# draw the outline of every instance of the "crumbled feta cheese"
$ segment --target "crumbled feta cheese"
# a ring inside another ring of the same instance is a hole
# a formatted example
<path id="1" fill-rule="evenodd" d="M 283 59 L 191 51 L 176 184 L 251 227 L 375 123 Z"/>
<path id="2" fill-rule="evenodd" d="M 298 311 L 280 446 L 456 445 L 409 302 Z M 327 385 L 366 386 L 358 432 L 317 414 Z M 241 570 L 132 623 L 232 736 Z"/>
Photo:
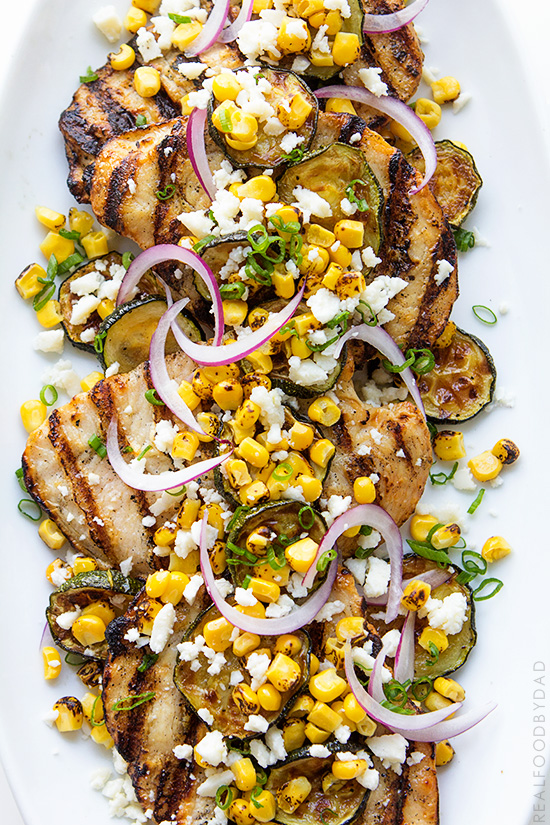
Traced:
<path id="1" fill-rule="evenodd" d="M 162 52 L 153 33 L 142 26 L 137 32 L 136 45 L 143 59 L 146 63 L 157 58 L 162 57 Z"/>
<path id="2" fill-rule="evenodd" d="M 381 263 L 381 259 L 376 256 L 372 247 L 368 246 L 361 250 L 361 256 L 364 266 L 372 268 Z"/>
<path id="3" fill-rule="evenodd" d="M 40 332 L 35 338 L 33 344 L 34 349 L 46 353 L 53 352 L 59 354 L 63 353 L 64 341 L 64 333 L 62 329 L 53 329 Z"/>
<path id="4" fill-rule="evenodd" d="M 230 770 L 223 771 L 218 771 L 207 777 L 207 778 L 197 789 L 197 796 L 204 797 L 215 798 L 217 790 L 224 785 L 228 785 L 234 782 L 234 773 Z M 197 748 L 198 751 L 199 746 L 205 740 L 201 740 Z M 202 757 L 207 761 L 206 757 Z"/>
<path id="5" fill-rule="evenodd" d="M 361 299 L 369 305 L 374 315 L 378 316 L 379 323 L 383 324 L 394 317 L 394 314 L 385 309 L 390 300 L 407 286 L 407 282 L 403 279 L 398 277 L 392 277 L 385 275 L 381 275 L 376 277 L 366 288 L 361 295 Z"/>
<path id="6" fill-rule="evenodd" d="M 152 653 L 161 653 L 164 649 L 170 636 L 173 632 L 173 628 L 176 618 L 175 608 L 170 602 L 164 605 L 156 616 L 153 623 L 149 645 Z"/>
<path id="7" fill-rule="evenodd" d="M 180 62 L 178 65 L 178 72 L 184 77 L 190 80 L 195 80 L 204 72 L 207 67 L 206 65 L 200 62 Z"/>
<path id="8" fill-rule="evenodd" d="M 208 725 L 212 725 L 214 721 L 214 717 L 212 713 L 206 708 L 201 708 L 197 710 L 197 715 Z"/>
<path id="9" fill-rule="evenodd" d="M 324 287 L 307 299 L 307 305 L 319 323 L 325 324 L 333 319 L 336 314 L 340 311 L 340 300 L 336 294 Z"/>
<path id="10" fill-rule="evenodd" d="M 80 615 L 82 611 L 80 607 L 76 606 L 74 610 L 61 613 L 60 615 L 56 617 L 56 624 L 63 629 L 70 630 L 72 626 L 77 619 Z"/>
<path id="11" fill-rule="evenodd" d="M 373 94 L 377 97 L 386 96 L 388 93 L 388 87 L 386 83 L 381 80 L 382 69 L 378 67 L 372 67 L 368 68 L 363 68 L 359 70 L 359 77 L 364 86 Z"/>
<path id="12" fill-rule="evenodd" d="M 462 110 L 470 101 L 472 98 L 472 93 L 461 92 L 457 98 L 453 101 L 452 106 L 453 113 L 456 114 Z"/>
<path id="13" fill-rule="evenodd" d="M 251 590 L 240 587 L 236 587 L 235 594 L 235 599 L 238 604 L 245 607 L 248 606 L 254 606 L 258 601 Z"/>
<path id="14" fill-rule="evenodd" d="M 61 359 L 43 373 L 42 380 L 44 384 L 52 384 L 56 389 L 64 391 L 71 397 L 75 395 L 81 390 L 80 383 L 77 373 L 73 370 L 71 361 Z"/>
<path id="15" fill-rule="evenodd" d="M 472 474 L 470 469 L 466 466 L 458 469 L 451 480 L 454 487 L 459 490 L 468 492 L 472 492 L 477 489 L 477 485 Z"/>
<path id="16" fill-rule="evenodd" d="M 167 420 L 161 419 L 156 423 L 153 443 L 157 450 L 164 453 L 170 453 L 172 449 L 175 437 L 179 431 L 178 426 Z"/>
<path id="17" fill-rule="evenodd" d="M 429 597 L 425 604 L 418 613 L 419 618 L 427 617 L 430 627 L 437 629 L 441 629 L 448 635 L 453 635 L 457 633 L 461 630 L 467 615 L 468 605 L 466 597 L 463 593 L 455 592 L 447 596 L 442 600 Z"/>
<path id="18" fill-rule="evenodd" d="M 317 622 L 324 621 L 331 621 L 334 616 L 344 611 L 346 607 L 344 603 L 338 600 L 327 601 L 321 609 L 312 620 Z"/>
<path id="19" fill-rule="evenodd" d="M 331 751 L 325 746 L 321 744 L 312 744 L 309 748 L 309 753 L 312 757 L 321 758 L 327 758 L 331 755 Z"/>
<path id="20" fill-rule="evenodd" d="M 445 259 L 443 259 L 437 262 L 437 271 L 433 278 L 438 286 L 442 284 L 450 275 L 454 271 L 454 266 L 450 262 Z"/>
<path id="21" fill-rule="evenodd" d="M 365 580 L 367 563 L 367 559 L 349 558 L 344 561 L 344 566 L 348 568 L 359 585 L 363 585 Z"/>
<path id="22" fill-rule="evenodd" d="M 381 760 L 384 767 L 391 770 L 400 775 L 402 771 L 402 763 L 405 761 L 408 743 L 406 739 L 400 734 L 389 734 L 380 736 L 368 737 L 367 743 L 370 750 Z"/>
<path id="23" fill-rule="evenodd" d="M 188 604 L 192 605 L 200 589 L 204 582 L 202 575 L 197 574 L 192 576 L 189 582 L 183 591 L 183 595 Z"/>
<path id="24" fill-rule="evenodd" d="M 128 576 L 132 570 L 133 564 L 133 556 L 132 554 L 120 562 L 119 566 L 120 570 L 123 575 Z"/>
<path id="25" fill-rule="evenodd" d="M 245 665 L 252 679 L 251 686 L 255 692 L 266 680 L 266 674 L 270 664 L 270 660 L 268 654 L 258 653 L 254 651 L 249 656 Z"/>
<path id="26" fill-rule="evenodd" d="M 309 223 L 312 215 L 323 218 L 332 216 L 332 209 L 330 205 L 326 200 L 316 193 L 302 186 L 298 186 L 293 189 L 292 195 L 296 199 L 291 205 L 296 207 L 302 212 L 304 223 Z"/>
<path id="27" fill-rule="evenodd" d="M 251 714 L 248 719 L 243 728 L 248 731 L 260 733 L 264 733 L 268 730 L 269 724 L 268 720 L 264 717 L 258 714 Z"/>
<path id="28" fill-rule="evenodd" d="M 364 587 L 364 593 L 367 598 L 377 598 L 387 593 L 391 573 L 390 564 L 382 559 L 374 556 L 368 559 L 368 564 Z"/>
<path id="29" fill-rule="evenodd" d="M 266 618 L 280 618 L 291 613 L 296 607 L 296 603 L 288 595 L 283 593 L 279 597 L 276 602 L 268 604 L 265 611 Z"/>
<path id="30" fill-rule="evenodd" d="M 120 38 L 122 31 L 122 22 L 114 5 L 110 5 L 101 8 L 92 16 L 92 20 L 98 29 L 106 38 L 111 43 L 115 43 Z"/>
<path id="31" fill-rule="evenodd" d="M 193 758 L 193 746 L 186 744 L 178 745 L 173 748 L 173 752 L 177 759 L 189 761 Z"/>
<path id="32" fill-rule="evenodd" d="M 202 738 L 196 746 L 196 751 L 201 758 L 210 765 L 217 767 L 227 756 L 227 747 L 224 741 L 223 734 L 219 731 L 210 731 Z M 232 772 L 230 782 L 234 779 Z"/>
<path id="33" fill-rule="evenodd" d="M 400 631 L 396 628 L 394 628 L 383 635 L 381 639 L 384 653 L 389 658 L 394 658 L 400 641 L 401 635 Z"/>

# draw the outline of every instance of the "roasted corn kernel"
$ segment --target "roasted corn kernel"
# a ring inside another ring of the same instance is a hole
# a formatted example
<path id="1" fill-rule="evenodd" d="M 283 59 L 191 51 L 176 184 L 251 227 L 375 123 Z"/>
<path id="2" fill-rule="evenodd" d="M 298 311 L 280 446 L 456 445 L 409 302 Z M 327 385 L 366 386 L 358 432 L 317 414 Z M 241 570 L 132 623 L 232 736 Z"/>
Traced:
<path id="1" fill-rule="evenodd" d="M 416 611 L 425 605 L 431 593 L 431 586 L 426 582 L 419 580 L 414 580 L 405 587 L 401 600 L 401 605 L 406 609 L 412 611 Z"/>
<path id="2" fill-rule="evenodd" d="M 488 562 L 494 562 L 508 555 L 512 549 L 508 542 L 501 536 L 493 536 L 486 540 L 482 548 L 482 557 Z"/>

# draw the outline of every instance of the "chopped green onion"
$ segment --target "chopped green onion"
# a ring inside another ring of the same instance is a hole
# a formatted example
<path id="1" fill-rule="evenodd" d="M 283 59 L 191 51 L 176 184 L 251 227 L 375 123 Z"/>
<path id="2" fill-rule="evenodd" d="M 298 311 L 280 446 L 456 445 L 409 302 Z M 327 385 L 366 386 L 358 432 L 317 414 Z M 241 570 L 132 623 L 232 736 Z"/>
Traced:
<path id="1" fill-rule="evenodd" d="M 438 662 L 439 658 L 440 652 L 437 646 L 430 640 L 428 643 L 428 651 L 431 658 L 426 663 L 427 665 L 432 666 Z"/>
<path id="2" fill-rule="evenodd" d="M 404 707 L 408 700 L 407 692 L 410 682 L 402 683 L 392 678 L 388 682 L 383 684 L 383 691 L 386 698 L 393 706 Z"/>
<path id="3" fill-rule="evenodd" d="M 268 222 L 273 224 L 277 231 L 285 233 L 292 235 L 300 232 L 301 226 L 298 221 L 290 221 L 285 223 L 280 216 L 275 214 L 269 217 Z"/>
<path id="4" fill-rule="evenodd" d="M 33 521 L 39 521 L 42 516 L 42 511 L 38 504 L 34 500 L 30 499 L 21 499 L 18 503 L 18 509 L 22 514 L 28 518 Z"/>
<path id="5" fill-rule="evenodd" d="M 476 242 L 474 233 L 459 227 L 452 230 L 457 248 L 461 252 L 465 252 L 474 247 Z"/>
<path id="6" fill-rule="evenodd" d="M 24 471 L 22 467 L 19 467 L 15 472 L 16 477 L 18 481 L 19 485 L 23 492 L 27 492 L 27 489 L 24 480 Z"/>
<path id="7" fill-rule="evenodd" d="M 247 514 L 251 508 L 246 505 L 239 505 L 230 520 L 226 528 L 228 532 L 233 529 L 238 519 Z"/>
<path id="8" fill-rule="evenodd" d="M 365 536 L 370 536 L 372 533 L 373 529 L 371 526 L 367 525 L 362 525 L 359 530 L 359 534 Z"/>
<path id="9" fill-rule="evenodd" d="M 163 190 L 156 190 L 156 196 L 158 200 L 165 201 L 173 197 L 176 191 L 176 186 L 173 184 L 167 184 Z"/>
<path id="10" fill-rule="evenodd" d="M 272 472 L 272 477 L 277 481 L 284 482 L 289 480 L 292 476 L 294 471 L 291 465 L 287 462 L 281 462 Z"/>
<path id="11" fill-rule="evenodd" d="M 247 231 L 247 238 L 254 251 L 263 254 L 269 244 L 269 236 L 266 227 L 262 224 L 257 224 Z"/>
<path id="12" fill-rule="evenodd" d="M 356 311 L 361 315 L 363 322 L 369 326 L 378 326 L 378 321 L 377 317 L 372 308 L 367 302 L 361 299 L 358 306 L 357 305 Z M 364 312 L 360 305 L 362 304 L 367 307 L 370 314 L 370 319 L 366 319 Z"/>
<path id="13" fill-rule="evenodd" d="M 258 262 L 254 256 L 254 253 L 249 252 L 247 258 L 247 262 L 245 265 L 245 273 L 247 278 L 268 287 L 272 284 L 271 273 L 273 272 L 274 268 L 272 264 L 264 259 L 266 266 L 262 267 Z"/>
<path id="14" fill-rule="evenodd" d="M 232 121 L 230 116 L 227 110 L 220 108 L 218 113 L 219 117 L 219 121 L 222 133 L 232 133 Z"/>
<path id="15" fill-rule="evenodd" d="M 303 246 L 303 239 L 301 235 L 297 234 L 291 236 L 289 246 L 289 255 L 291 259 L 295 262 L 297 266 L 301 265 L 303 261 L 303 255 L 301 251 Z"/>
<path id="16" fill-rule="evenodd" d="M 252 578 L 251 574 L 247 574 L 243 579 L 241 586 L 245 589 L 247 589 L 250 585 Z"/>
<path id="17" fill-rule="evenodd" d="M 254 564 L 258 561 L 258 557 L 252 553 L 247 549 L 239 547 L 232 542 L 228 540 L 226 547 L 230 552 L 240 557 L 241 560 L 243 557 L 253 564 Z"/>
<path id="18" fill-rule="evenodd" d="M 456 576 L 455 581 L 459 584 L 467 584 L 477 577 L 475 573 L 469 573 L 463 570 Z"/>
<path id="19" fill-rule="evenodd" d="M 62 262 L 58 266 L 58 274 L 61 275 L 66 273 L 73 268 L 81 264 L 84 260 L 84 256 L 76 252 L 69 256 Z"/>
<path id="20" fill-rule="evenodd" d="M 497 594 L 504 585 L 502 581 L 496 578 L 488 578 L 483 580 L 479 586 L 472 592 L 472 598 L 476 601 L 487 600 Z M 486 595 L 481 595 L 486 588 L 492 585 L 494 585 L 493 589 Z"/>
<path id="21" fill-rule="evenodd" d="M 322 344 L 316 344 L 312 343 L 308 340 L 305 341 L 307 347 L 313 352 L 322 352 L 327 348 L 333 343 L 339 339 L 344 332 L 339 335 L 338 334 L 324 343 Z"/>
<path id="22" fill-rule="evenodd" d="M 90 83 L 98 79 L 98 74 L 92 70 L 91 66 L 88 66 L 86 75 L 81 75 L 79 79 L 81 83 Z"/>
<path id="23" fill-rule="evenodd" d="M 276 571 L 281 569 L 286 566 L 286 560 L 284 555 L 277 555 L 274 549 L 271 545 L 267 550 L 267 560 L 271 568 Z"/>
<path id="24" fill-rule="evenodd" d="M 95 352 L 99 355 L 99 354 L 103 353 L 104 345 L 104 340 L 107 334 L 105 330 L 104 332 L 96 334 L 94 340 L 94 348 Z"/>
<path id="25" fill-rule="evenodd" d="M 147 117 L 143 114 L 138 114 L 135 121 L 136 125 L 136 126 L 141 127 L 147 125 Z"/>
<path id="26" fill-rule="evenodd" d="M 305 506 L 300 509 L 298 513 L 298 519 L 301 526 L 304 530 L 309 530 L 314 525 L 315 521 L 315 513 L 310 506 Z M 307 522 L 305 517 L 307 514 Z"/>
<path id="27" fill-rule="evenodd" d="M 442 523 L 438 522 L 430 529 L 426 536 L 425 540 L 427 544 L 431 544 L 431 540 L 434 533 L 440 528 L 444 526 Z"/>
<path id="28" fill-rule="evenodd" d="M 434 474 L 430 473 L 429 476 L 432 485 L 444 485 L 453 478 L 458 468 L 458 462 L 455 462 L 451 471 L 448 475 L 442 471 L 438 473 Z"/>
<path id="29" fill-rule="evenodd" d="M 363 198 L 358 198 L 354 188 L 356 184 L 365 186 L 367 185 L 365 181 L 361 179 L 355 179 L 346 186 L 345 194 L 350 203 L 357 204 L 358 211 L 363 212 L 368 211 L 370 207 L 366 200 Z"/>
<path id="30" fill-rule="evenodd" d="M 403 364 L 399 365 L 393 365 L 390 361 L 386 359 L 382 359 L 382 364 L 385 370 L 392 373 L 399 373 L 403 372 L 406 368 L 411 367 L 415 362 L 415 355 L 409 349 L 406 359 Z"/>
<path id="31" fill-rule="evenodd" d="M 146 399 L 150 404 L 159 406 L 164 405 L 164 402 L 158 398 L 156 391 L 157 390 L 153 388 L 149 388 L 144 394 Z"/>
<path id="32" fill-rule="evenodd" d="M 122 258 L 122 263 L 123 267 L 127 270 L 134 259 L 135 257 L 134 253 L 130 251 L 127 251 L 123 253 Z"/>
<path id="33" fill-rule="evenodd" d="M 147 446 L 143 448 L 139 455 L 137 457 L 137 461 L 141 460 L 152 447 L 152 445 L 147 445 Z"/>
<path id="34" fill-rule="evenodd" d="M 374 552 L 374 548 L 367 548 L 357 547 L 355 553 L 355 557 L 359 559 L 365 559 L 369 557 Z"/>
<path id="35" fill-rule="evenodd" d="M 324 552 L 320 557 L 317 562 L 316 568 L 320 572 L 324 572 L 331 561 L 337 558 L 337 552 L 335 547 Z"/>
<path id="36" fill-rule="evenodd" d="M 116 701 L 112 706 L 112 710 L 116 712 L 129 711 L 148 701 L 152 700 L 156 695 L 154 691 L 147 692 L 128 696 Z"/>
<path id="37" fill-rule="evenodd" d="M 166 490 L 166 493 L 175 497 L 176 497 L 180 496 L 184 494 L 186 490 L 186 486 L 185 485 L 181 485 L 181 487 L 174 489 L 170 490 Z"/>
<path id="38" fill-rule="evenodd" d="M 348 311 L 343 311 L 336 314 L 326 325 L 328 328 L 333 329 L 340 324 L 344 333 L 347 331 L 349 317 L 351 313 Z"/>
<path id="39" fill-rule="evenodd" d="M 412 367 L 412 370 L 419 375 L 423 375 L 432 371 L 435 365 L 435 357 L 429 348 L 416 348 L 408 351 L 414 353 L 418 356 L 415 361 Z"/>
<path id="40" fill-rule="evenodd" d="M 33 299 L 33 309 L 37 312 L 44 308 L 48 302 L 51 298 L 55 291 L 55 284 L 49 281 Z"/>
<path id="41" fill-rule="evenodd" d="M 266 784 L 268 777 L 266 771 L 260 767 L 256 767 L 256 780 L 258 785 L 262 786 Z"/>
<path id="42" fill-rule="evenodd" d="M 192 21 L 191 17 L 174 13 L 169 13 L 168 16 L 170 19 L 178 25 L 191 23 Z"/>
<path id="43" fill-rule="evenodd" d="M 79 667 L 86 663 L 90 661 L 89 659 L 73 652 L 69 652 L 64 656 L 64 661 L 71 666 Z"/>
<path id="44" fill-rule="evenodd" d="M 256 786 L 252 792 L 250 798 L 253 803 L 255 807 L 260 808 L 262 804 L 257 801 L 257 798 L 262 791 L 262 790 L 261 786 Z"/>
<path id="45" fill-rule="evenodd" d="M 62 237 L 66 239 L 72 240 L 79 241 L 81 236 L 81 233 L 75 230 L 68 230 L 63 228 L 59 228 L 58 234 Z"/>
<path id="46" fill-rule="evenodd" d="M 434 548 L 426 542 L 420 542 L 409 540 L 407 542 L 414 553 L 422 557 L 436 562 L 444 566 L 447 566 L 451 564 L 451 560 L 446 551 L 444 550 L 438 550 Z"/>
<path id="47" fill-rule="evenodd" d="M 101 458 L 105 458 L 107 455 L 107 450 L 105 445 L 101 439 L 95 434 L 90 437 L 88 444 Z"/>
<path id="48" fill-rule="evenodd" d="M 481 488 L 479 492 L 474 500 L 467 510 L 467 514 L 473 514 L 477 509 L 481 503 L 485 492 L 485 488 Z"/>
<path id="49" fill-rule="evenodd" d="M 223 810 L 227 810 L 230 806 L 233 801 L 234 797 L 234 789 L 226 785 L 221 785 L 217 790 L 215 796 L 216 806 Z"/>
<path id="50" fill-rule="evenodd" d="M 202 250 L 211 242 L 216 239 L 216 236 L 210 233 L 193 245 L 193 251 L 197 253 L 197 254 L 201 254 Z"/>
<path id="51" fill-rule="evenodd" d="M 137 670 L 142 673 L 148 670 L 152 665 L 156 663 L 159 654 L 146 652 L 143 657 L 142 662 L 138 665 Z"/>
<path id="52" fill-rule="evenodd" d="M 246 289 L 245 285 L 241 282 L 237 282 L 233 283 L 220 285 L 220 294 L 223 300 L 236 300 L 241 299 Z"/>
<path id="53" fill-rule="evenodd" d="M 462 554 L 462 564 L 465 571 L 476 576 L 479 575 L 484 575 L 487 571 L 488 564 L 482 555 L 472 550 L 464 550 Z"/>
<path id="54" fill-rule="evenodd" d="M 58 263 L 55 254 L 52 254 L 49 258 L 46 271 L 48 281 L 53 281 L 58 273 Z M 42 283 L 42 279 L 38 279 L 41 281 Z"/>
<path id="55" fill-rule="evenodd" d="M 95 699 L 93 703 L 91 712 L 89 720 L 91 727 L 99 727 L 105 725 L 105 721 L 104 719 L 99 722 L 95 720 L 95 713 L 98 701 L 102 700 L 101 699 L 101 695 L 98 695 Z"/>
<path id="56" fill-rule="evenodd" d="M 51 406 L 57 402 L 58 398 L 58 393 L 55 387 L 51 385 L 46 385 L 41 389 L 39 397 L 42 403 L 47 406 Z"/>
<path id="57" fill-rule="evenodd" d="M 322 824 L 323 825 L 328 825 L 324 817 L 328 815 L 332 816 L 336 816 L 336 812 L 331 809 L 327 807 L 321 810 L 319 814 L 319 819 Z"/>
<path id="58" fill-rule="evenodd" d="M 411 685 L 410 690 L 415 700 L 421 702 L 425 700 L 433 688 L 433 680 L 428 677 L 423 677 L 414 681 Z"/>
<path id="59" fill-rule="evenodd" d="M 281 156 L 282 159 L 290 163 L 297 163 L 301 162 L 303 158 L 305 153 L 305 148 L 303 147 L 297 146 L 288 153 L 282 153 Z"/>
<path id="60" fill-rule="evenodd" d="M 482 305 L 475 305 L 471 307 L 475 316 L 482 322 L 488 325 L 493 325 L 497 323 L 497 317 L 493 310 L 486 306 Z"/>

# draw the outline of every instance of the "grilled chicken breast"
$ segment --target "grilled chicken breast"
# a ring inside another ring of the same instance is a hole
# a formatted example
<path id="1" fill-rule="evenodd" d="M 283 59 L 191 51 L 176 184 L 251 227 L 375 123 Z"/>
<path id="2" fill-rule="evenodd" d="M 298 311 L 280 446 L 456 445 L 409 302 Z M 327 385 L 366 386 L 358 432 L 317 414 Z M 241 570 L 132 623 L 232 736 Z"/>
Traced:
<path id="1" fill-rule="evenodd" d="M 153 536 L 157 525 L 144 526 L 143 519 L 151 517 L 150 507 L 162 494 L 140 492 L 129 487 L 115 474 L 106 458 L 102 458 L 88 442 L 95 435 L 105 442 L 107 428 L 113 415 L 118 417 L 120 444 L 133 448 L 135 457 L 153 441 L 156 423 L 162 418 L 169 418 L 166 408 L 151 404 L 145 398 L 145 391 L 152 388 L 148 366 L 146 362 L 130 373 L 110 377 L 98 383 L 90 392 L 77 395 L 72 401 L 55 410 L 44 424 L 30 435 L 23 457 L 24 478 L 29 492 L 54 521 L 76 550 L 92 556 L 105 566 L 117 566 L 126 559 L 132 558 L 132 573 L 136 575 L 145 573 L 155 567 Z M 183 354 L 175 354 L 167 359 L 170 375 L 179 380 L 190 378 L 194 364 Z M 171 457 L 152 446 L 145 457 L 147 471 L 153 473 L 174 468 Z M 163 522 L 172 516 L 180 500 L 176 496 L 159 518 Z"/>

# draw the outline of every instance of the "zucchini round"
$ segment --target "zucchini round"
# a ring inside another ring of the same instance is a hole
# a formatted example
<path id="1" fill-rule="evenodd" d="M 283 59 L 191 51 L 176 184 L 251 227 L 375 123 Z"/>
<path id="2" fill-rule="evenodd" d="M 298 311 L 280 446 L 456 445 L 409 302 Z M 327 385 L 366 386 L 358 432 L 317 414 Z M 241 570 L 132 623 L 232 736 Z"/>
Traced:
<path id="1" fill-rule="evenodd" d="M 98 356 L 101 365 L 104 370 L 113 364 L 118 363 L 120 373 L 128 372 L 148 359 L 151 338 L 161 317 L 168 308 L 165 298 L 151 295 L 133 300 L 123 304 L 103 320 L 98 331 L 98 337 L 103 344 Z M 197 321 L 184 309 L 178 317 L 178 322 L 184 333 L 194 342 L 204 340 L 204 335 Z M 169 332 L 166 344 L 166 353 L 170 354 L 179 350 L 173 334 Z"/>
<path id="2" fill-rule="evenodd" d="M 331 205 L 332 215 L 326 218 L 315 218 L 316 222 L 328 229 L 332 230 L 337 222 L 348 217 L 341 209 L 341 200 L 349 195 L 351 186 L 357 199 L 366 201 L 367 209 L 355 212 L 352 220 L 360 220 L 364 225 L 364 246 L 370 245 L 376 253 L 379 250 L 382 238 L 382 213 L 384 202 L 382 189 L 360 149 L 341 143 L 335 143 L 330 146 L 306 157 L 299 163 L 286 170 L 280 179 L 278 185 L 278 197 L 282 202 L 291 203 L 294 199 L 292 192 L 296 186 L 301 186 L 323 197 Z"/>
<path id="3" fill-rule="evenodd" d="M 478 171 L 473 157 L 468 151 L 449 140 L 436 141 L 437 160 L 437 167 L 428 185 L 441 207 L 446 218 L 452 226 L 458 227 L 475 206 L 483 181 Z M 415 168 L 424 173 L 425 169 L 424 157 L 418 148 L 407 155 L 407 159 Z"/>
<path id="4" fill-rule="evenodd" d="M 258 132 L 258 140 L 254 147 L 245 150 L 235 149 L 228 144 L 223 133 L 214 126 L 212 116 L 218 104 L 212 95 L 208 105 L 208 121 L 210 136 L 227 155 L 235 166 L 243 168 L 251 166 L 270 169 L 288 161 L 288 156 L 281 146 L 281 135 L 267 135 L 260 125 Z M 318 110 L 318 103 L 316 98 L 302 80 L 292 71 L 262 67 L 261 74 L 271 85 L 271 91 L 265 94 L 265 98 L 277 114 L 279 104 L 288 103 L 298 93 L 310 103 L 311 110 L 303 125 L 291 132 L 305 139 L 299 145 L 301 149 L 308 150 L 316 131 Z"/>
<path id="5" fill-rule="evenodd" d="M 276 796 L 283 796 L 285 784 L 299 777 L 306 777 L 312 788 L 306 799 L 291 813 L 285 811 L 279 803 L 274 821 L 283 825 L 316 825 L 320 822 L 329 822 L 333 825 L 349 825 L 358 818 L 366 806 L 370 791 L 354 780 L 327 782 L 330 778 L 333 755 L 339 751 L 356 752 L 359 748 L 349 743 L 326 742 L 325 746 L 332 752 L 330 757 L 313 757 L 309 751 L 309 745 L 295 751 L 281 763 L 271 768 L 265 788 Z M 323 811 L 332 813 L 326 820 L 323 816 Z"/>
<path id="6" fill-rule="evenodd" d="M 300 665 L 301 678 L 291 689 L 283 693 L 280 709 L 276 711 L 268 711 L 246 704 L 240 706 L 234 701 L 233 697 L 236 686 L 230 684 L 228 675 L 239 670 L 244 678 L 240 685 L 250 685 L 251 677 L 245 665 L 245 657 L 236 657 L 231 644 L 223 652 L 225 659 L 223 670 L 227 677 L 222 679 L 219 673 L 211 675 L 207 672 L 212 662 L 200 653 L 195 661 L 199 661 L 200 667 L 195 671 L 191 666 L 192 662 L 188 662 L 181 659 L 177 662 L 174 672 L 174 682 L 185 698 L 190 707 L 196 712 L 203 709 L 209 710 L 213 717 L 213 722 L 208 726 L 226 736 L 247 739 L 256 737 L 258 732 L 244 728 L 252 714 L 263 716 L 272 725 L 283 719 L 290 708 L 296 695 L 302 691 L 309 678 L 309 664 L 311 643 L 308 635 L 303 629 L 294 633 L 302 643 L 300 651 L 291 658 Z M 221 615 L 216 606 L 213 605 L 202 612 L 183 637 L 182 642 L 190 642 L 198 636 L 204 636 L 204 626 L 211 621 L 220 619 Z M 272 651 L 277 641 L 277 636 L 260 636 L 259 652 L 268 648 Z"/>
<path id="7" fill-rule="evenodd" d="M 319 544 L 327 529 L 324 519 L 314 508 L 301 502 L 285 500 L 257 506 L 248 511 L 244 510 L 241 516 L 233 525 L 227 540 L 226 551 L 226 558 L 235 585 L 241 585 L 247 574 L 261 575 L 261 569 L 270 570 L 266 546 L 264 555 L 257 554 L 258 561 L 253 567 L 242 564 L 243 557 L 232 551 L 231 546 L 246 548 L 247 539 L 253 532 L 261 527 L 267 527 L 278 538 L 273 538 L 271 544 L 277 557 L 284 557 L 284 547 L 299 539 L 305 533 Z M 291 569 L 286 564 L 281 570 L 281 584 L 286 584 Z M 306 527 L 311 520 L 311 527 Z"/>
<path id="8" fill-rule="evenodd" d="M 463 422 L 472 418 L 492 401 L 496 382 L 496 369 L 491 355 L 485 344 L 478 338 L 470 333 L 465 332 L 457 327 L 448 346 L 438 347 L 436 342 L 432 350 L 435 358 L 435 365 L 430 372 L 418 377 L 417 381 L 427 415 L 432 422 L 449 424 Z"/>
<path id="9" fill-rule="evenodd" d="M 239 248 L 248 254 L 252 249 L 246 232 L 242 231 L 219 237 L 213 237 L 201 247 L 200 256 L 213 272 L 220 286 L 229 285 L 232 280 L 222 280 L 220 273 L 222 269 L 228 262 L 232 254 L 236 255 L 238 270 L 246 264 L 246 258 L 239 253 Z M 254 296 L 254 302 L 261 302 L 262 298 L 272 291 L 270 287 L 266 288 L 261 284 L 249 279 L 241 279 L 240 277 L 236 279 L 238 283 L 243 282 L 248 289 L 249 301 Z M 199 274 L 195 273 L 194 279 L 196 288 L 200 295 L 211 304 L 212 301 L 210 292 Z"/>
<path id="10" fill-rule="evenodd" d="M 440 653 L 436 661 L 431 658 L 429 653 L 417 643 L 423 629 L 428 626 L 428 620 L 417 616 L 415 626 L 415 679 L 427 677 L 433 679 L 451 674 L 463 665 L 478 640 L 475 625 L 475 604 L 472 598 L 471 588 L 466 584 L 459 584 L 456 579 L 460 569 L 453 566 L 452 576 L 447 582 L 432 590 L 431 597 L 441 599 L 455 592 L 460 592 L 466 596 L 468 603 L 466 619 L 459 633 L 448 636 L 449 647 Z M 414 554 L 407 554 L 403 560 L 403 577 L 407 579 L 412 578 L 432 569 L 438 569 L 437 563 L 420 557 Z M 371 617 L 380 611 L 379 607 L 369 606 L 367 610 L 367 618 L 381 634 L 395 628 L 402 630 L 405 616 L 400 616 L 393 622 L 389 624 Z"/>
<path id="11" fill-rule="evenodd" d="M 143 587 L 143 581 L 125 576 L 116 569 L 83 572 L 65 582 L 51 594 L 49 604 L 46 610 L 46 617 L 54 641 L 65 650 L 91 658 L 101 660 L 106 657 L 108 645 L 105 639 L 85 648 L 73 635 L 70 629 L 63 628 L 57 622 L 57 618 L 65 613 L 74 611 L 78 608 L 83 610 L 91 604 L 98 601 L 108 602 L 117 617 L 123 614 L 134 597 Z"/>

